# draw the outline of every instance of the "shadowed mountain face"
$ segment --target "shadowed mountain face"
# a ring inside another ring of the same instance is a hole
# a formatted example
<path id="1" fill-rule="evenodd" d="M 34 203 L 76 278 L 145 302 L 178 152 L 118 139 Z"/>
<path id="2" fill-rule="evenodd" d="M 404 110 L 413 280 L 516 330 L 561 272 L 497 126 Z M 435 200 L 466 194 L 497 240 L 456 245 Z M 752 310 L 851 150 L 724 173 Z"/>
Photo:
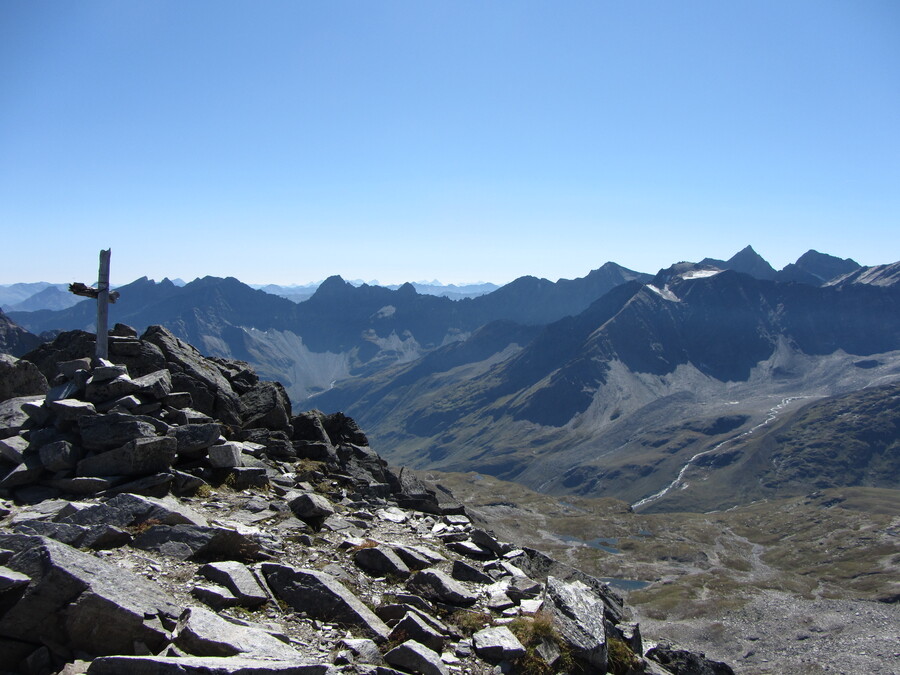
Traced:
<path id="1" fill-rule="evenodd" d="M 635 501 L 666 486 L 690 458 L 758 424 L 784 397 L 820 396 L 863 386 L 880 378 L 900 378 L 897 351 L 900 347 L 900 295 L 894 288 L 855 284 L 824 288 L 759 280 L 733 272 L 698 271 L 691 266 L 663 271 L 649 284 L 634 282 L 619 286 L 581 313 L 546 326 L 527 345 L 513 339 L 508 326 L 494 333 L 509 336 L 493 345 L 494 355 L 462 368 L 464 343 L 444 348 L 445 365 L 426 358 L 417 366 L 400 367 L 332 390 L 312 400 L 325 410 L 344 409 L 363 420 L 376 442 L 396 461 L 411 462 L 421 467 L 479 471 L 553 492 L 617 496 Z M 849 356 L 888 355 L 867 360 Z"/>
<path id="2" fill-rule="evenodd" d="M 0 310 L 0 353 L 6 353 L 19 357 L 37 347 L 41 342 L 40 338 L 27 331 L 15 323 Z"/>
<path id="3" fill-rule="evenodd" d="M 324 281 L 309 300 L 298 303 L 254 289 L 232 278 L 203 277 L 181 287 L 168 280 L 157 283 L 144 277 L 118 289 L 122 298 L 110 308 L 110 323 L 121 322 L 142 330 L 153 323 L 166 326 L 177 336 L 200 347 L 206 354 L 249 361 L 266 377 L 281 380 L 297 402 L 348 377 L 371 374 L 399 363 L 408 363 L 446 344 L 462 340 L 484 325 L 497 320 L 536 325 L 557 320 L 568 314 L 582 311 L 611 288 L 630 280 L 651 278 L 609 262 L 584 278 L 554 282 L 525 277 L 488 295 L 454 301 L 444 297 L 418 294 L 410 283 L 393 290 L 375 286 L 354 286 L 335 276 Z M 94 330 L 96 305 L 90 300 L 61 311 L 16 312 L 12 316 L 34 332 L 77 329 Z"/>

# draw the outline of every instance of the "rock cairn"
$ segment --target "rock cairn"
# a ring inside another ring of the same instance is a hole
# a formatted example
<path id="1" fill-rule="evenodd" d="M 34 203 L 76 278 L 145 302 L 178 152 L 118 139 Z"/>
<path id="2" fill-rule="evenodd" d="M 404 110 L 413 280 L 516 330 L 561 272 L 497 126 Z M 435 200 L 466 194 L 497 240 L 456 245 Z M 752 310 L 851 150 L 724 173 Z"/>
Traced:
<path id="1" fill-rule="evenodd" d="M 152 326 L 139 338 L 133 329 L 118 324 L 110 333 L 110 360 L 92 361 L 93 335 L 70 331 L 25 356 L 37 370 L 9 361 L 7 372 L 28 372 L 0 410 L 0 673 L 51 674 L 283 674 L 366 673 L 371 675 L 565 672 L 694 675 L 732 673 L 730 667 L 659 644 L 645 653 L 638 625 L 628 622 L 622 600 L 603 582 L 535 551 L 503 542 L 474 524 L 449 493 L 427 489 L 410 471 L 391 469 L 371 448 L 355 421 L 341 414 L 294 413 L 280 384 L 261 381 L 244 362 L 207 358 L 160 326 Z"/>

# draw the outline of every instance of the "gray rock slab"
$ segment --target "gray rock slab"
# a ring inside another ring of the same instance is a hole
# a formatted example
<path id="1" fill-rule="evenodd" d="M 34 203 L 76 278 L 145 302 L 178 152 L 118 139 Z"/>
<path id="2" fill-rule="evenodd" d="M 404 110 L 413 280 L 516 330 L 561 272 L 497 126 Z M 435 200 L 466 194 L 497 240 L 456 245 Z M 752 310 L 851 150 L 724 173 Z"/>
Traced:
<path id="1" fill-rule="evenodd" d="M 47 407 L 55 414 L 58 419 L 65 421 L 72 421 L 78 418 L 86 415 L 90 416 L 98 414 L 96 409 L 92 403 L 75 399 L 64 399 L 60 400 L 47 402 Z"/>
<path id="2" fill-rule="evenodd" d="M 167 369 L 161 369 L 140 377 L 133 379 L 134 384 L 138 387 L 138 391 L 141 395 L 150 397 L 156 400 L 163 400 L 172 390 L 172 382 L 171 375 Z"/>
<path id="3" fill-rule="evenodd" d="M 202 602 L 214 609 L 219 610 L 223 608 L 237 606 L 239 603 L 238 598 L 228 589 L 217 584 L 202 584 L 193 587 L 191 593 Z"/>
<path id="4" fill-rule="evenodd" d="M 289 506 L 291 510 L 299 519 L 307 521 L 323 519 L 335 513 L 333 506 L 324 496 L 313 493 L 303 493 L 294 498 L 289 501 Z"/>
<path id="5" fill-rule="evenodd" d="M 505 592 L 511 599 L 517 603 L 525 599 L 532 599 L 541 595 L 543 589 L 542 584 L 531 579 L 525 576 L 514 576 L 511 580 Z"/>
<path id="6" fill-rule="evenodd" d="M 438 653 L 442 651 L 445 640 L 443 634 L 428 623 L 415 611 L 410 611 L 392 628 L 391 639 L 395 641 L 399 638 L 411 639 Z"/>
<path id="7" fill-rule="evenodd" d="M 194 509 L 170 497 L 154 498 L 131 494 L 119 494 L 105 502 L 80 508 L 76 511 L 60 515 L 58 521 L 84 525 L 94 525 L 103 524 L 124 527 L 138 524 L 152 520 L 164 525 L 208 525 L 206 518 Z"/>
<path id="8" fill-rule="evenodd" d="M 39 448 L 39 456 L 42 464 L 48 471 L 53 472 L 68 471 L 74 468 L 81 456 L 81 451 L 69 442 L 64 440 L 60 440 L 43 445 Z"/>
<path id="9" fill-rule="evenodd" d="M 16 397 L 0 401 L 0 438 L 8 438 L 12 436 L 18 435 L 29 418 L 27 413 L 23 410 L 23 406 L 27 404 L 40 404 L 44 397 L 41 395 Z"/>
<path id="10" fill-rule="evenodd" d="M 439 562 L 441 560 L 436 560 L 431 556 L 424 554 L 418 547 L 399 545 L 392 545 L 393 550 L 407 566 L 411 570 L 419 570 L 424 569 Z"/>
<path id="11" fill-rule="evenodd" d="M 75 478 L 52 479 L 44 481 L 44 484 L 57 488 L 64 494 L 84 496 L 97 494 L 114 486 L 120 480 L 114 477 L 73 477 Z"/>
<path id="12" fill-rule="evenodd" d="M 473 528 L 470 534 L 471 541 L 476 544 L 493 552 L 498 558 L 509 552 L 513 548 L 511 544 L 499 542 L 491 533 L 479 528 Z"/>
<path id="13" fill-rule="evenodd" d="M 734 675 L 734 670 L 725 663 L 711 660 L 700 654 L 684 650 L 679 650 L 660 646 L 651 649 L 646 653 L 647 658 L 663 666 L 676 675 Z"/>
<path id="14" fill-rule="evenodd" d="M 28 441 L 21 436 L 16 435 L 4 439 L 0 439 L 0 459 L 4 460 L 13 464 L 21 464 L 24 460 L 24 453 L 28 445 Z"/>
<path id="15" fill-rule="evenodd" d="M 85 386 L 85 398 L 90 401 L 97 402 L 101 402 L 126 396 L 133 394 L 139 391 L 138 385 L 126 374 L 120 376 L 109 380 L 98 380 L 95 373 L 88 380 Z"/>
<path id="16" fill-rule="evenodd" d="M 13 525 L 13 531 L 23 534 L 44 536 L 74 547 L 80 547 L 81 541 L 89 529 L 83 526 L 34 519 Z"/>
<path id="17" fill-rule="evenodd" d="M 139 438 L 128 442 L 121 447 L 88 457 L 78 462 L 76 472 L 78 476 L 143 475 L 164 471 L 170 468 L 175 459 L 177 443 L 173 437 L 155 437 Z"/>
<path id="18" fill-rule="evenodd" d="M 378 576 L 393 575 L 404 579 L 410 576 L 410 569 L 397 554 L 386 545 L 380 545 L 373 547 L 366 547 L 358 549 L 354 554 L 354 563 L 368 573 Z"/>
<path id="19" fill-rule="evenodd" d="M 425 646 L 412 640 L 408 640 L 386 653 L 383 658 L 387 663 L 410 673 L 416 673 L 422 675 L 450 675 L 448 670 L 438 654 Z"/>
<path id="20" fill-rule="evenodd" d="M 262 563 L 262 571 L 269 586 L 278 598 L 286 602 L 298 611 L 305 612 L 311 617 L 329 621 L 359 625 L 369 632 L 377 639 L 385 640 L 391 631 L 384 622 L 333 576 L 314 570 L 300 569 L 273 563 Z"/>
<path id="21" fill-rule="evenodd" d="M 163 647 L 166 637 L 163 631 L 145 622 L 145 617 L 161 615 L 177 618 L 181 611 L 172 598 L 154 583 L 86 553 L 47 538 L 14 534 L 0 534 L 0 547 L 16 551 L 5 566 L 30 578 L 31 582 L 20 599 L 0 619 L 0 634 L 14 639 L 36 643 L 45 638 L 63 645 L 72 645 L 83 651 L 94 654 L 132 653 L 136 640 L 158 649 Z"/>
<path id="22" fill-rule="evenodd" d="M 78 425 L 81 433 L 82 443 L 86 449 L 103 451 L 119 447 L 135 439 L 155 437 L 156 433 L 155 427 L 126 413 L 110 413 L 105 415 L 85 416 L 78 418 Z"/>
<path id="23" fill-rule="evenodd" d="M 472 606 L 477 600 L 477 595 L 473 594 L 460 583 L 439 569 L 432 568 L 419 571 L 409 579 L 406 585 L 407 589 L 427 599 L 444 603 L 460 606 Z"/>
<path id="24" fill-rule="evenodd" d="M 37 395 L 48 392 L 48 384 L 46 379 L 37 367 L 32 363 L 26 360 L 17 358 L 5 353 L 0 355 L 0 401 L 16 397 Z"/>
<path id="25" fill-rule="evenodd" d="M 36 454 L 25 455 L 23 462 L 17 465 L 0 479 L 0 488 L 12 488 L 27 485 L 37 481 L 44 472 L 44 467 L 39 458 Z"/>
<path id="26" fill-rule="evenodd" d="M 4 594 L 10 591 L 27 586 L 31 580 L 28 576 L 4 566 L 0 566 L 0 594 Z"/>
<path id="27" fill-rule="evenodd" d="M 208 461 L 213 468 L 225 468 L 238 467 L 242 466 L 242 449 L 240 443 L 230 442 L 223 443 L 211 446 L 207 449 Z"/>
<path id="28" fill-rule="evenodd" d="M 218 423 L 206 423 L 204 424 L 187 424 L 177 427 L 173 427 L 169 434 L 175 437 L 177 441 L 177 451 L 179 455 L 200 455 L 208 448 L 216 443 L 221 435 L 222 429 Z"/>
<path id="29" fill-rule="evenodd" d="M 87 671 L 88 675 L 181 675 L 324 675 L 338 671 L 329 664 L 325 663 L 304 662 L 297 660 L 285 661 L 236 657 L 194 657 L 136 656 L 108 656 L 94 659 Z"/>
<path id="30" fill-rule="evenodd" d="M 375 642 L 371 639 L 359 638 L 345 638 L 339 643 L 339 647 L 350 651 L 354 656 L 356 661 L 360 663 L 377 665 L 383 663 L 383 658 L 380 650 Z"/>
<path id="31" fill-rule="evenodd" d="M 58 372 L 67 379 L 73 379 L 77 370 L 89 370 L 91 366 L 91 359 L 86 357 L 84 358 L 74 359 L 57 363 Z"/>
<path id="32" fill-rule="evenodd" d="M 237 561 L 222 561 L 207 564 L 199 569 L 199 573 L 206 578 L 227 588 L 239 599 L 240 604 L 249 607 L 256 607 L 268 601 L 268 596 L 260 585 L 252 571 L 245 565 Z"/>
<path id="33" fill-rule="evenodd" d="M 496 626 L 480 630 L 473 635 L 473 643 L 476 654 L 488 661 L 497 662 L 504 660 L 511 661 L 524 655 L 526 651 L 525 648 L 507 626 Z"/>
<path id="34" fill-rule="evenodd" d="M 292 659 L 299 658 L 300 654 L 293 648 L 274 637 L 260 627 L 238 625 L 203 607 L 193 606 L 179 619 L 175 644 L 186 652 L 196 656 L 234 656 L 239 655 L 258 658 Z"/>
<path id="35" fill-rule="evenodd" d="M 476 544 L 471 541 L 451 541 L 446 544 L 447 548 L 470 558 L 477 560 L 492 560 L 496 557 L 493 552 Z"/>
<path id="36" fill-rule="evenodd" d="M 135 536 L 131 546 L 138 549 L 155 551 L 180 560 L 246 560 L 254 557 L 260 548 L 256 542 L 234 530 L 221 527 L 208 527 L 192 525 L 155 525 Z"/>
<path id="37" fill-rule="evenodd" d="M 564 641 L 572 647 L 574 656 L 604 673 L 607 665 L 607 647 L 604 620 L 604 602 L 590 587 L 580 581 L 566 582 L 551 576 L 547 579 L 543 603 L 544 611 L 552 617 Z"/>
<path id="38" fill-rule="evenodd" d="M 453 564 L 451 572 L 452 577 L 460 581 L 466 581 L 484 584 L 490 584 L 494 582 L 493 578 L 483 572 L 472 565 L 460 560 L 456 560 Z"/>

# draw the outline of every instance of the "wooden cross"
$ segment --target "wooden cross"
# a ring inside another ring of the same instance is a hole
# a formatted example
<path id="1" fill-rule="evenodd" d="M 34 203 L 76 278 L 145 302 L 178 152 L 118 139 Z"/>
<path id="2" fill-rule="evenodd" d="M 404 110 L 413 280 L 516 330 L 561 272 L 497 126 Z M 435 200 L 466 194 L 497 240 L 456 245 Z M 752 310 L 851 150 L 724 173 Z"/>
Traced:
<path id="1" fill-rule="evenodd" d="M 116 302 L 120 295 L 117 291 L 109 292 L 109 273 L 111 249 L 100 251 L 100 261 L 97 288 L 91 287 L 79 282 L 69 284 L 69 291 L 77 295 L 97 299 L 96 350 L 95 354 L 97 359 L 106 359 L 108 355 L 108 304 Z"/>

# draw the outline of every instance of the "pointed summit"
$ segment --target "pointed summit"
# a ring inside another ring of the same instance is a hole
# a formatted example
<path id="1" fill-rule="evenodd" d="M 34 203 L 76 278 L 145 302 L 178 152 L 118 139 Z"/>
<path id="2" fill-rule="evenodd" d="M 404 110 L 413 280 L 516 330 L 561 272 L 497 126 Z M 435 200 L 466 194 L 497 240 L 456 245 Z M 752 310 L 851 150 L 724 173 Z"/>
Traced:
<path id="1" fill-rule="evenodd" d="M 759 279 L 773 280 L 776 275 L 776 270 L 749 245 L 748 245 L 727 261 L 728 269 L 749 275 Z"/>

